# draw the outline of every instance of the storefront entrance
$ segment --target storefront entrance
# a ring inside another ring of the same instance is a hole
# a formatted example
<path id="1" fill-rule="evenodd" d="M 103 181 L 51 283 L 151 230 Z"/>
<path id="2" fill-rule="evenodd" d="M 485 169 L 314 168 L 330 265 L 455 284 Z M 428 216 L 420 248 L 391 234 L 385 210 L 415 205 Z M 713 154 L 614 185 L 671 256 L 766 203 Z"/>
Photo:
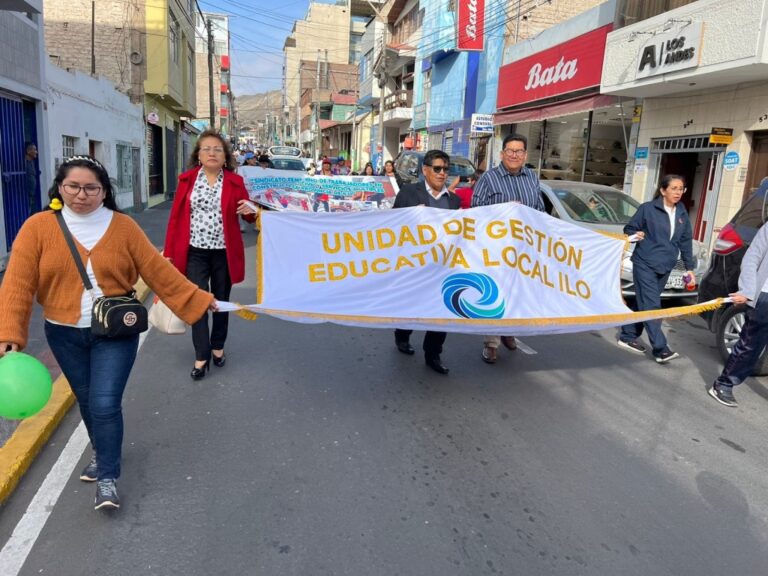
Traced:
<path id="1" fill-rule="evenodd" d="M 687 190 L 681 201 L 687 208 L 692 225 L 694 239 L 709 246 L 712 235 L 722 173 L 722 158 L 726 147 L 709 144 L 709 135 L 702 136 L 656 139 L 651 141 L 650 168 L 646 198 L 650 199 L 656 191 L 663 176 L 667 174 L 677 174 L 685 178 Z"/>

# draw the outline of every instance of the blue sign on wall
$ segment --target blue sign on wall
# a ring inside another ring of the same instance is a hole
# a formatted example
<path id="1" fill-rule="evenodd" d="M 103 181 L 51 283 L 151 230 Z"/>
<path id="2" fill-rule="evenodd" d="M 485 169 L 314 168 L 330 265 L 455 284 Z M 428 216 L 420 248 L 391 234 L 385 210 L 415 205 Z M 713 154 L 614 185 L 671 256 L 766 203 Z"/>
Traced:
<path id="1" fill-rule="evenodd" d="M 635 151 L 635 158 L 638 159 L 647 159 L 648 157 L 649 152 L 649 148 L 647 147 L 638 147 Z"/>
<path id="2" fill-rule="evenodd" d="M 740 157 L 737 151 L 729 151 L 725 156 L 723 162 L 724 169 L 729 171 L 734 170 L 737 168 L 740 162 Z"/>

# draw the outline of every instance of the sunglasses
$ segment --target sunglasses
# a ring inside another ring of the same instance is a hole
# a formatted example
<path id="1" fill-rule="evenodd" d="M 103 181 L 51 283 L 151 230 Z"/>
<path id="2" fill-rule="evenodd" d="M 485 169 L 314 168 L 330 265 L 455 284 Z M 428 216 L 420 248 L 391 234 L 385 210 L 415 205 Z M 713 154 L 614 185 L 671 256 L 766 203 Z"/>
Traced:
<path id="1" fill-rule="evenodd" d="M 426 166 L 430 167 L 436 174 L 439 174 L 443 172 L 448 172 L 449 168 L 448 166 L 434 166 L 430 164 L 426 164 Z"/>

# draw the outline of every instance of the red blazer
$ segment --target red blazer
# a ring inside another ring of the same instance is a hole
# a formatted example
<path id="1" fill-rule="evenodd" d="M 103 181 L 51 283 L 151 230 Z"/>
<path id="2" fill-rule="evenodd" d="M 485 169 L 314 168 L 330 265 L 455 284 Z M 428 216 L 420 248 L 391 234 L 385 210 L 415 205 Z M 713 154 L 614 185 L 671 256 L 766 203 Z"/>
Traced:
<path id="1" fill-rule="evenodd" d="M 182 274 L 186 274 L 186 268 L 191 234 L 190 230 L 191 214 L 190 199 L 200 166 L 180 174 L 166 233 L 164 253 Z M 242 177 L 226 169 L 223 171 L 222 200 L 223 231 L 229 272 L 232 284 L 242 282 L 245 276 L 244 247 L 236 212 L 239 200 L 249 199 Z M 255 222 L 255 215 L 243 216 L 246 221 Z"/>

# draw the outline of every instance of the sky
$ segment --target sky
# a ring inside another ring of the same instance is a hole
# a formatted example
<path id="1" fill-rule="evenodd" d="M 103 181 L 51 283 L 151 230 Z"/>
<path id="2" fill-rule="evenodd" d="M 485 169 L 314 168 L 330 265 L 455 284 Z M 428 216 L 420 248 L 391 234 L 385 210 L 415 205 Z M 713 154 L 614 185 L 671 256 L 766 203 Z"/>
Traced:
<path id="1" fill-rule="evenodd" d="M 200 7 L 205 12 L 211 12 L 229 15 L 231 68 L 231 84 L 235 97 L 250 94 L 254 94 L 282 88 L 283 46 L 286 37 L 290 34 L 295 20 L 304 19 L 310 0 L 199 0 Z"/>

